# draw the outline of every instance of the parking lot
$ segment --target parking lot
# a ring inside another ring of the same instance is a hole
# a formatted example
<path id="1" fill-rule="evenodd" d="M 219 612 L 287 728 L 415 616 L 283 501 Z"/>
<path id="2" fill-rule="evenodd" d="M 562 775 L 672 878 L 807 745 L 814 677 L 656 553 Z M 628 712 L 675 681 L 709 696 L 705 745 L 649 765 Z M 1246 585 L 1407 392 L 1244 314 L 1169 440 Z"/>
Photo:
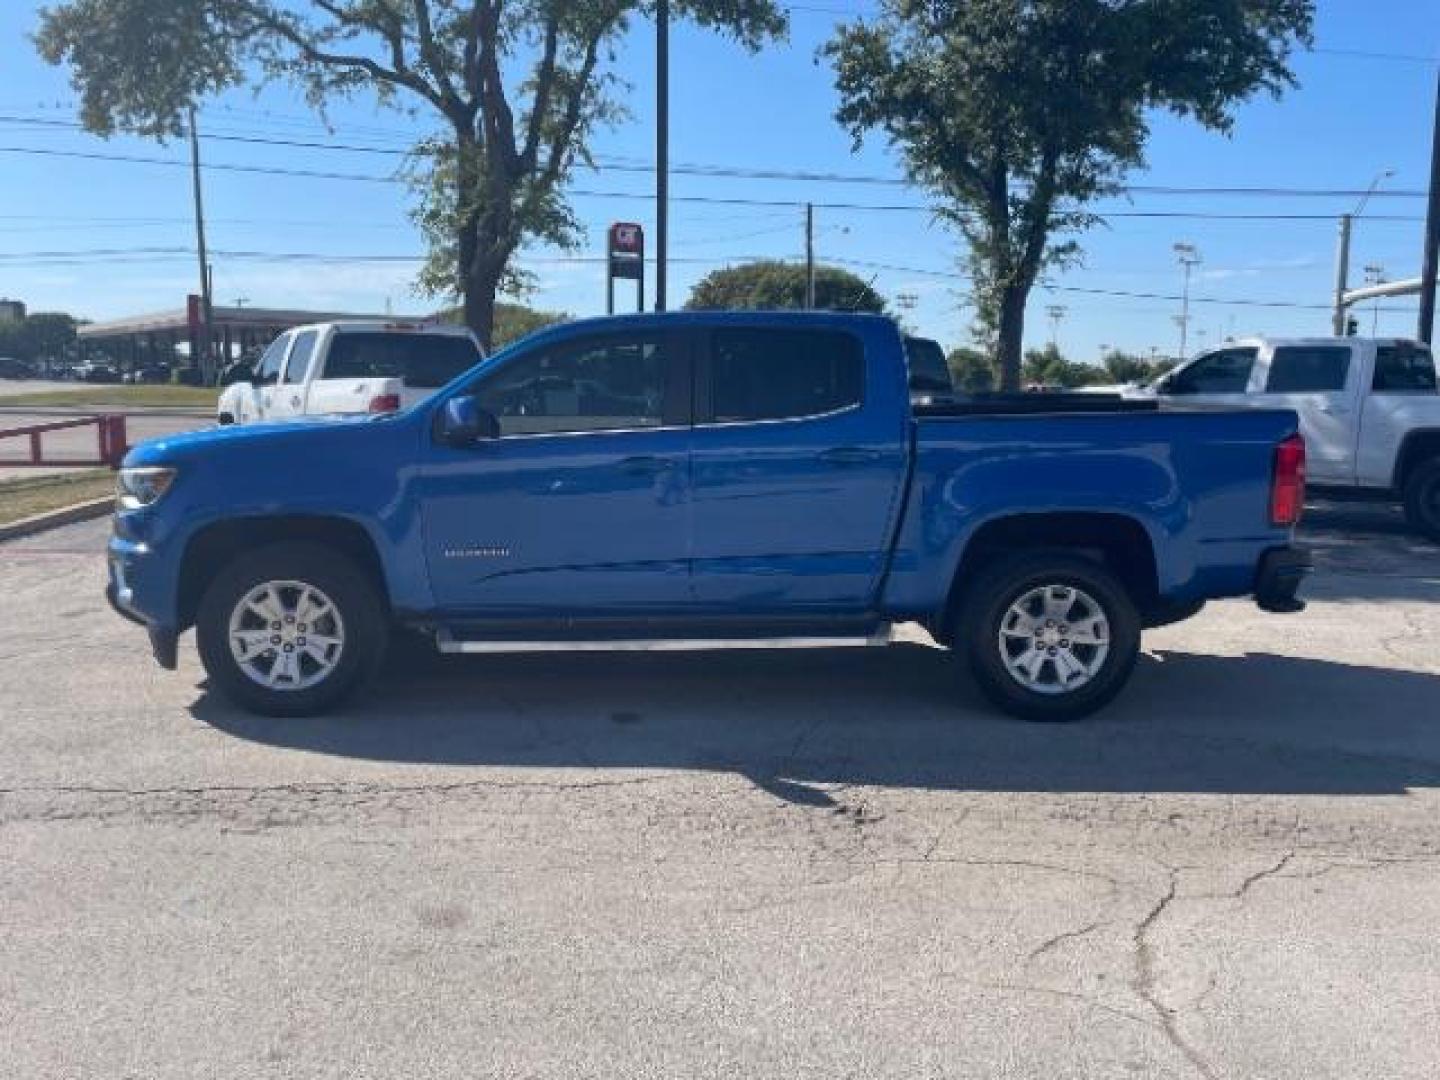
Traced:
<path id="1" fill-rule="evenodd" d="M 323 721 L 256 720 L 208 695 L 188 636 L 178 674 L 154 667 L 143 634 L 108 611 L 102 599 L 104 522 L 74 526 L 0 546 L 0 1056 L 8 1076 L 435 1076 L 1432 1078 L 1440 1051 L 1440 550 L 1409 537 L 1388 508 L 1322 506 L 1305 529 L 1322 563 L 1303 616 L 1270 617 L 1243 603 L 1215 604 L 1193 622 L 1149 633 L 1135 682 L 1114 708 L 1077 726 L 1024 725 L 991 711 L 937 650 L 918 640 L 888 650 L 491 658 L 441 662 L 404 652 L 355 708 Z"/>

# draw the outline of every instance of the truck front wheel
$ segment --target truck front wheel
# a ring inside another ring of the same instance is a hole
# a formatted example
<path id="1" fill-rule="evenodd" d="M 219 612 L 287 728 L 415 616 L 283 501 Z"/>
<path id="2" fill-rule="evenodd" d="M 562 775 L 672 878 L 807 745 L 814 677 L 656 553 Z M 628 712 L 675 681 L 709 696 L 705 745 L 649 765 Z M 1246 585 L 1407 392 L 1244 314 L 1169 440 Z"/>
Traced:
<path id="1" fill-rule="evenodd" d="M 196 619 L 197 642 L 201 659 L 215 689 L 250 711 L 273 716 L 317 715 L 339 704 L 379 664 L 387 641 L 387 622 L 375 588 L 365 574 L 346 556 L 309 543 L 276 543 L 243 555 L 223 568 L 203 596 Z"/>
<path id="2" fill-rule="evenodd" d="M 986 567 L 967 589 L 959 615 L 955 646 L 964 655 L 983 692 L 1003 710 L 1030 721 L 1066 721 L 1086 716 L 1113 700 L 1128 680 L 1139 653 L 1141 620 L 1124 586 L 1099 563 L 1061 553 L 1022 553 Z"/>
<path id="3" fill-rule="evenodd" d="M 1403 494 L 1407 518 L 1412 527 L 1433 541 L 1440 542 L 1440 457 L 1425 462 L 1414 468 L 1406 482 Z"/>

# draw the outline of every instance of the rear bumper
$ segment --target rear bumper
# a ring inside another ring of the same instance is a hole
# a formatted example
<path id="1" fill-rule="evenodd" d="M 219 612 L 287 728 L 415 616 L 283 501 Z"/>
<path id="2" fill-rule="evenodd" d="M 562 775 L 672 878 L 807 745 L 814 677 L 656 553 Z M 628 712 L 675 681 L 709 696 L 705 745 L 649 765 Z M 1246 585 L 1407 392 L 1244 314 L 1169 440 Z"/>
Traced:
<path id="1" fill-rule="evenodd" d="M 1254 595 L 1258 606 L 1264 611 L 1276 613 L 1294 613 L 1305 609 L 1305 602 L 1297 598 L 1298 587 L 1313 570 L 1313 564 L 1309 550 L 1295 545 L 1269 549 L 1261 558 L 1257 571 Z"/>

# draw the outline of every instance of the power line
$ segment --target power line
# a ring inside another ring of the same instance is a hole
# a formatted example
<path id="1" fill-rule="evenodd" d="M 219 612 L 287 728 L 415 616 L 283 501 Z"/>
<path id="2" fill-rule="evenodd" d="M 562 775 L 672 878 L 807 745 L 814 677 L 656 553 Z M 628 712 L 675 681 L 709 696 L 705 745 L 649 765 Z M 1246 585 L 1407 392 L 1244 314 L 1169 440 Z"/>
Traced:
<path id="1" fill-rule="evenodd" d="M 1309 220 L 1331 222 L 1335 216 L 1330 214 L 1232 214 L 1212 212 L 1154 211 L 1109 211 L 1094 215 L 1101 220 L 1132 218 L 1186 218 L 1206 220 Z M 399 183 L 403 177 L 357 174 L 208 162 L 202 166 L 204 170 L 315 179 Z M 29 147 L 0 146 L 0 153 L 118 162 L 188 168 L 187 162 L 176 159 L 77 151 L 63 151 Z M 687 195 L 672 195 L 672 201 L 697 205 L 797 208 L 806 204 L 803 200 Z M 877 212 L 935 213 L 935 207 L 913 204 L 879 204 L 811 201 L 817 209 Z M 608 191 L 574 188 L 565 192 L 570 197 L 652 201 L 653 195 L 644 192 Z M 1411 222 L 1421 220 L 1417 217 L 1375 214 L 1365 217 L 1368 222 Z"/>
<path id="2" fill-rule="evenodd" d="M 1131 184 L 1119 188 L 1117 193 L 1146 195 L 1304 198 L 1348 198 L 1355 197 L 1420 199 L 1428 197 L 1428 191 L 1413 189 L 1306 188 L 1289 186 L 1219 186 Z M 673 164 L 670 171 L 685 175 L 716 178 L 914 187 L 907 179 L 891 176 L 696 163 Z M 413 155 L 415 151 L 397 148 L 309 140 L 218 134 L 205 134 L 203 140 L 404 157 Z M 597 155 L 597 172 L 653 173 L 654 167 L 650 162 Z M 0 122 L 84 130 L 77 122 L 0 114 Z M 116 160 L 151 163 L 170 163 L 170 159 L 115 155 Z M 343 174 L 344 179 L 387 181 L 400 178 Z M 31 148 L 34 152 L 60 155 L 71 152 Z M 229 166 L 242 169 L 261 168 L 254 166 Z M 24 148 L 2 148 L 12 153 Z M 305 170 L 298 175 L 319 175 Z"/>

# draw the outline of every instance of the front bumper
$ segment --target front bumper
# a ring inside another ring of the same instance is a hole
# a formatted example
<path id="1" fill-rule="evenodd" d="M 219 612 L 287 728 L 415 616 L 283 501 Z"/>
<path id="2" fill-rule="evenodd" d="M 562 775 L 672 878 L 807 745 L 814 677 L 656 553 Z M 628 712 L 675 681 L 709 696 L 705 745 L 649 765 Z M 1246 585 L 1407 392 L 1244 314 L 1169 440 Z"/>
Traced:
<path id="1" fill-rule="evenodd" d="M 151 622 L 130 606 L 133 602 L 133 591 L 127 583 L 125 562 L 113 554 L 109 562 L 109 574 L 105 592 L 107 601 L 113 610 L 122 617 L 146 629 L 156 663 L 166 670 L 175 670 L 178 660 L 178 633 L 173 629 Z"/>
<path id="2" fill-rule="evenodd" d="M 1297 598 L 1298 589 L 1305 577 L 1313 571 L 1313 563 L 1308 549 L 1292 545 L 1270 549 L 1262 556 L 1257 570 L 1254 596 L 1258 606 L 1263 610 L 1274 613 L 1293 613 L 1305 610 L 1305 602 Z"/>

